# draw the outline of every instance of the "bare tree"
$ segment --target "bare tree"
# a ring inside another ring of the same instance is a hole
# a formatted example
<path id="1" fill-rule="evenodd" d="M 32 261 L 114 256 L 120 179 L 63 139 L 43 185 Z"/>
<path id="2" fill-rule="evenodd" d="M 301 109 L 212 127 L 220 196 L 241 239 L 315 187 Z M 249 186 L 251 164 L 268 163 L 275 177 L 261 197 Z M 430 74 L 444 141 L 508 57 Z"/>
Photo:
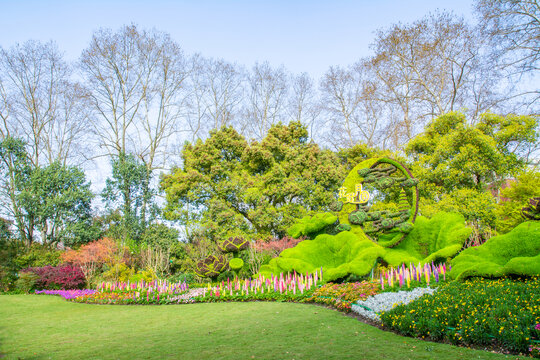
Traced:
<path id="1" fill-rule="evenodd" d="M 371 147 L 386 147 L 386 140 L 387 136 L 383 131 L 388 121 L 385 117 L 384 104 L 375 97 L 378 84 L 371 78 L 364 60 L 347 68 L 331 67 L 326 73 L 321 81 L 322 105 L 328 122 L 326 139 L 337 149 L 354 146 L 357 142 L 362 142 Z"/>
<path id="2" fill-rule="evenodd" d="M 437 13 L 410 24 L 397 24 L 386 30 L 379 31 L 373 45 L 375 55 L 370 62 L 371 70 L 385 87 L 380 87 L 379 97 L 382 101 L 401 110 L 402 118 L 399 125 L 403 130 L 402 141 L 407 141 L 421 129 L 427 120 L 450 111 L 469 109 L 472 118 L 476 118 L 479 114 L 497 105 L 501 100 L 494 91 L 496 84 L 500 77 L 483 51 L 484 42 L 475 29 L 466 23 L 463 19 L 447 13 Z"/>
<path id="3" fill-rule="evenodd" d="M 499 59 L 500 65 L 508 71 L 510 75 L 519 74 L 517 75 L 528 74 L 534 77 L 538 73 L 540 61 L 540 3 L 536 0 L 477 0 L 475 5 L 481 21 L 481 28 L 491 41 L 491 45 L 495 52 L 495 58 Z M 532 99 L 531 104 L 540 99 L 540 92 L 536 85 L 534 88 L 519 95 L 528 95 Z"/>
<path id="4" fill-rule="evenodd" d="M 241 132 L 260 140 L 265 136 L 268 129 L 274 124 L 283 120 L 284 110 L 286 103 L 286 96 L 288 88 L 288 77 L 284 67 L 272 68 L 267 62 L 255 64 L 247 76 L 248 88 L 248 94 L 245 107 L 245 117 L 241 126 Z"/>
<path id="5" fill-rule="evenodd" d="M 155 31 L 140 30 L 132 24 L 114 32 L 109 29 L 101 29 L 94 34 L 89 47 L 83 51 L 80 63 L 80 68 L 87 81 L 92 105 L 97 115 L 93 122 L 94 131 L 100 144 L 105 150 L 105 154 L 122 162 L 126 154 L 134 154 L 144 163 L 147 173 L 143 186 L 141 213 L 142 222 L 146 223 L 147 208 L 151 199 L 151 184 L 152 172 L 168 163 L 169 147 L 180 127 L 178 123 L 185 103 L 184 82 L 188 75 L 187 65 L 181 49 L 167 34 Z M 126 180 L 124 201 L 129 202 L 129 187 Z"/>
<path id="6" fill-rule="evenodd" d="M 314 85 L 313 79 L 306 73 L 302 73 L 292 77 L 290 82 L 291 84 L 290 89 L 288 106 L 289 118 L 293 121 L 297 121 L 307 126 L 311 139 L 318 137 L 318 133 L 322 130 L 323 124 L 321 124 L 321 116 L 322 107 L 318 98 L 318 94 Z"/>
<path id="7" fill-rule="evenodd" d="M 21 45 L 17 45 L 8 50 L 0 49 L 0 130 L 0 134 L 3 138 L 9 135 L 21 138 L 28 143 L 32 164 L 37 167 L 42 163 L 50 163 L 54 161 L 78 163 L 82 160 L 82 155 L 90 151 L 81 146 L 84 126 L 88 117 L 88 111 L 85 105 L 86 94 L 83 88 L 71 79 L 72 71 L 55 45 L 51 42 L 45 44 L 34 41 L 29 41 Z"/>
<path id="8" fill-rule="evenodd" d="M 207 136 L 210 130 L 233 125 L 239 111 L 239 106 L 243 99 L 243 70 L 235 65 L 222 60 L 208 59 L 196 54 L 191 61 L 191 74 L 189 78 L 189 110 L 186 116 L 188 129 L 193 141 Z"/>

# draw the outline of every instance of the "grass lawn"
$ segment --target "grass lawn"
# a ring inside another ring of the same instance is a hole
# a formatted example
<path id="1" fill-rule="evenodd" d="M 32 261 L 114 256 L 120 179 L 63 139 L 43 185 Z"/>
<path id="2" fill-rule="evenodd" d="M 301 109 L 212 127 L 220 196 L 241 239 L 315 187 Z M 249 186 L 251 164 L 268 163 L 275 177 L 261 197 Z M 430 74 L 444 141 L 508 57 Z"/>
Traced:
<path id="1" fill-rule="evenodd" d="M 200 304 L 157 306 L 110 306 L 72 303 L 55 296 L 15 295 L 5 295 L 0 297 L 0 358 L 15 359 L 167 359 L 362 359 L 516 359 L 516 356 L 507 356 L 402 337 L 365 324 L 332 310 L 312 305 L 262 302 Z"/>

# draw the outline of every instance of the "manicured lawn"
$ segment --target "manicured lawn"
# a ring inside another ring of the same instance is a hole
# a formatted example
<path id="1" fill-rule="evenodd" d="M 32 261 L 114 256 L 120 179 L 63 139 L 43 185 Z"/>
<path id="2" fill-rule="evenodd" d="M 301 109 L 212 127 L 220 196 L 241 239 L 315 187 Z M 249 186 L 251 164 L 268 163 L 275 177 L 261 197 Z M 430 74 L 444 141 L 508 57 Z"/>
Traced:
<path id="1" fill-rule="evenodd" d="M 333 310 L 311 305 L 287 303 L 215 303 L 161 306 L 111 306 L 70 303 L 58 297 L 29 295 L 0 295 L 0 353 L 8 359 L 162 359 L 166 358 L 183 359 L 389 359 L 515 359 L 515 357 L 433 343 L 398 336 L 367 325 Z"/>

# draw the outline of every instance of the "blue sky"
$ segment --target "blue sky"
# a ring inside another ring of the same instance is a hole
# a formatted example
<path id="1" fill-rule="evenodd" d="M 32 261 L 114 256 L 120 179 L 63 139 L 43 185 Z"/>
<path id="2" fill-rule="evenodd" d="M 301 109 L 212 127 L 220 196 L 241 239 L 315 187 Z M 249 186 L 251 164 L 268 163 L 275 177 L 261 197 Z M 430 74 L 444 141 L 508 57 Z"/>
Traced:
<path id="1" fill-rule="evenodd" d="M 268 61 L 274 66 L 284 65 L 287 69 L 295 73 L 306 72 L 318 78 L 332 65 L 350 65 L 360 58 L 370 55 L 369 45 L 372 41 L 376 30 L 398 22 L 411 22 L 422 17 L 431 11 L 446 9 L 473 21 L 472 0 L 423 0 L 295 1 L 137 1 L 112 1 L 96 0 L 92 1 L 0 0 L 0 46 L 5 48 L 30 39 L 45 41 L 54 40 L 69 60 L 75 60 L 90 41 L 93 32 L 101 27 L 117 28 L 125 24 L 135 23 L 143 28 L 154 28 L 169 33 L 189 55 L 198 51 L 205 56 L 223 58 L 249 67 L 256 61 Z"/>

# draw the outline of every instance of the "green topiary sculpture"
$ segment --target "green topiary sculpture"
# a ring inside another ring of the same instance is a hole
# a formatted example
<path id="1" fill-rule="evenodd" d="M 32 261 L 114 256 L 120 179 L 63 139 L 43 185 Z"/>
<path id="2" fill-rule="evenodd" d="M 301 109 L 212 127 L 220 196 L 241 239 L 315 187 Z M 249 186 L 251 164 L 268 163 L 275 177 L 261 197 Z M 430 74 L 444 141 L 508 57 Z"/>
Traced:
<path id="1" fill-rule="evenodd" d="M 501 277 L 507 275 L 524 275 L 529 276 L 536 275 L 540 275 L 540 222 L 536 221 L 530 221 L 520 224 L 508 233 L 491 238 L 482 245 L 466 249 L 451 261 L 452 268 L 448 275 L 455 279 L 464 279 L 477 276 L 482 277 Z"/>
<path id="2" fill-rule="evenodd" d="M 529 200 L 529 206 L 521 209 L 521 213 L 524 218 L 530 220 L 540 220 L 540 197 L 534 197 Z"/>
<path id="3" fill-rule="evenodd" d="M 295 238 L 299 238 L 303 236 L 313 237 L 324 231 L 324 229 L 337 222 L 337 216 L 331 213 L 320 213 L 313 216 L 305 216 L 294 225 L 289 228 L 287 232 L 289 236 Z"/>
<path id="4" fill-rule="evenodd" d="M 459 251 L 470 234 L 471 230 L 465 226 L 465 222 L 462 214 L 446 213 L 440 213 L 431 219 L 418 217 L 416 224 L 399 244 L 392 248 L 384 247 L 372 241 L 357 228 L 355 233 L 348 231 L 342 232 L 336 235 L 324 234 L 318 236 L 313 240 L 300 242 L 297 246 L 283 251 L 278 258 L 272 259 L 269 264 L 261 267 L 260 273 L 267 275 L 271 273 L 276 274 L 295 271 L 300 273 L 311 272 L 322 267 L 325 281 L 332 281 L 350 275 L 364 276 L 368 274 L 377 260 L 381 259 L 392 266 L 398 266 L 402 264 L 437 261 L 444 261 L 454 256 Z"/>
<path id="5" fill-rule="evenodd" d="M 225 253 L 236 253 L 247 248 L 249 245 L 249 241 L 243 238 L 244 237 L 240 237 L 236 236 L 238 237 L 230 237 L 222 242 L 218 247 L 219 247 L 220 251 L 224 252 Z"/>
<path id="6" fill-rule="evenodd" d="M 196 274 L 202 277 L 206 277 L 213 278 L 217 277 L 227 266 L 227 262 L 224 256 L 218 255 L 220 256 L 210 255 L 203 260 L 198 263 L 197 264 L 195 271 Z"/>

